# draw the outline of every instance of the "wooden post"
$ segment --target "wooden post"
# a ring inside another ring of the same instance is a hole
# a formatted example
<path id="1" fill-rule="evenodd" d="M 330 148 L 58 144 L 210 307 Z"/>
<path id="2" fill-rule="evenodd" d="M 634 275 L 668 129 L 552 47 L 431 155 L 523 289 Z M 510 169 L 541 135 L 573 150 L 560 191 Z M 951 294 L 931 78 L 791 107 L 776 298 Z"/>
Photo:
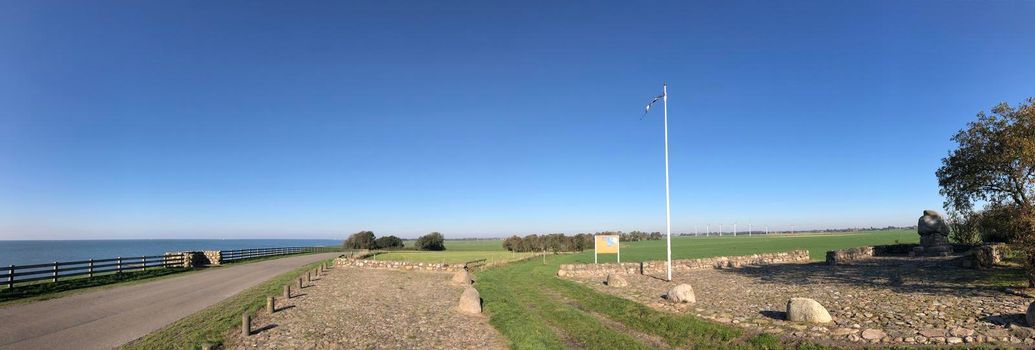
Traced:
<path id="1" fill-rule="evenodd" d="M 298 287 L 300 291 L 303 287 L 303 279 L 300 277 L 298 280 Z"/>
<path id="2" fill-rule="evenodd" d="M 145 271 L 146 267 L 146 256 L 141 256 L 141 271 Z"/>
<path id="3" fill-rule="evenodd" d="M 250 316 L 248 313 L 244 313 L 243 315 L 242 313 L 242 335 L 243 337 L 247 337 L 251 335 L 251 327 Z"/>
<path id="4" fill-rule="evenodd" d="M 94 262 L 92 258 L 90 259 L 89 260 L 89 264 L 88 277 L 92 278 L 93 276 L 94 278 Z"/>
<path id="5" fill-rule="evenodd" d="M 290 285 L 284 285 L 283 288 L 283 298 L 286 299 L 290 299 L 291 293 L 290 289 Z"/>
<path id="6" fill-rule="evenodd" d="M 7 283 L 9 289 L 14 287 L 14 282 L 15 264 L 14 266 L 13 264 L 9 266 L 9 274 Z"/>
<path id="7" fill-rule="evenodd" d="M 201 349 L 204 350 L 213 350 L 213 344 L 209 343 L 204 343 L 201 345 Z"/>
<path id="8" fill-rule="evenodd" d="M 267 296 L 266 303 L 267 314 L 268 314 L 272 315 L 275 311 L 275 298 L 272 296 Z"/>
<path id="9" fill-rule="evenodd" d="M 116 273 L 118 274 L 122 272 L 122 259 L 121 257 L 117 257 L 117 269 Z"/>
<path id="10" fill-rule="evenodd" d="M 307 271 L 306 280 L 307 283 L 311 282 L 311 272 Z"/>
<path id="11" fill-rule="evenodd" d="M 58 262 L 54 262 L 53 266 L 52 281 L 53 282 L 57 282 L 58 280 L 58 274 L 59 264 Z"/>

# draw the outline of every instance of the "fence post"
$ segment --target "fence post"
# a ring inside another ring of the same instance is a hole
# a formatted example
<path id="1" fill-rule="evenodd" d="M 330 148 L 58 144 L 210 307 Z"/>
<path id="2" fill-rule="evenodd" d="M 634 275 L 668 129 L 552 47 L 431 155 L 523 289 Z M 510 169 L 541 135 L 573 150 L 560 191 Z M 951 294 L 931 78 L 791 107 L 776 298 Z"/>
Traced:
<path id="1" fill-rule="evenodd" d="M 266 303 L 267 314 L 272 315 L 275 311 L 275 300 L 273 296 L 267 296 Z"/>
<path id="2" fill-rule="evenodd" d="M 145 271 L 146 267 L 146 256 L 141 256 L 141 271 Z"/>
<path id="3" fill-rule="evenodd" d="M 285 300 L 290 299 L 291 292 L 290 291 L 290 285 L 287 285 L 287 284 L 283 286 L 283 297 Z"/>
<path id="4" fill-rule="evenodd" d="M 243 337 L 247 337 L 251 335 L 251 327 L 250 316 L 247 312 L 243 314 L 242 315 L 242 335 Z"/>
<path id="5" fill-rule="evenodd" d="M 52 282 L 57 282 L 58 280 L 58 273 L 59 263 L 55 261 L 53 267 L 53 271 Z"/>
<path id="6" fill-rule="evenodd" d="M 94 259 L 90 258 L 89 261 L 88 277 L 92 278 L 93 276 L 94 278 Z"/>
<path id="7" fill-rule="evenodd" d="M 117 257 L 117 268 L 116 273 L 119 274 L 122 272 L 122 259 L 121 257 Z"/>
<path id="8" fill-rule="evenodd" d="M 9 266 L 9 274 L 7 284 L 8 284 L 8 288 L 13 288 L 14 286 L 14 282 L 15 264 L 14 266 L 13 264 Z"/>

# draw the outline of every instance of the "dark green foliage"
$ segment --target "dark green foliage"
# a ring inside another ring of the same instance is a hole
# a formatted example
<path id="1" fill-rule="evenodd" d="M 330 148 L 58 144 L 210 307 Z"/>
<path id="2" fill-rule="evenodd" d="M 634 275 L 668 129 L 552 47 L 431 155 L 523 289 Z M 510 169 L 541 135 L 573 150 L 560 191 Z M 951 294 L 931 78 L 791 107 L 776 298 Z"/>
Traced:
<path id="1" fill-rule="evenodd" d="M 503 241 L 503 247 L 507 250 L 517 252 L 533 252 L 537 251 L 566 252 L 580 252 L 593 246 L 593 236 L 589 234 L 578 234 L 574 236 L 567 236 L 559 233 L 539 236 L 534 234 L 523 237 L 516 236 L 511 236 Z"/>
<path id="2" fill-rule="evenodd" d="M 419 237 L 416 242 L 415 247 L 419 250 L 440 251 L 445 250 L 444 242 L 444 238 L 441 233 L 436 232 L 432 232 L 432 233 Z"/>
<path id="3" fill-rule="evenodd" d="M 375 242 L 375 237 L 373 231 L 362 231 L 353 234 L 348 237 L 343 244 L 343 248 L 348 249 L 376 249 Z"/>
<path id="4" fill-rule="evenodd" d="M 389 235 L 391 236 L 384 236 L 376 239 L 374 244 L 377 249 L 396 249 L 403 248 L 404 246 L 403 240 L 395 236 Z"/>

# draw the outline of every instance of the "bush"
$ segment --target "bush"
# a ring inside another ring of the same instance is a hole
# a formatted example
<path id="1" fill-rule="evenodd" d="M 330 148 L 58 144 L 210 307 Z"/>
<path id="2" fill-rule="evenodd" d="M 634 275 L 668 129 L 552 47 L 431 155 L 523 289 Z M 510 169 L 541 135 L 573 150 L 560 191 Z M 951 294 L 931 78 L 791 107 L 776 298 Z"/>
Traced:
<path id="1" fill-rule="evenodd" d="M 444 242 L 444 238 L 441 233 L 435 232 L 431 233 L 418 238 L 415 245 L 418 250 L 422 250 L 439 251 L 445 250 Z"/>
<path id="2" fill-rule="evenodd" d="M 384 236 L 376 239 L 374 244 L 377 249 L 392 249 L 403 248 L 404 244 L 402 240 L 395 236 L 389 235 L 391 236 Z"/>
<path id="3" fill-rule="evenodd" d="M 344 241 L 343 246 L 344 249 L 376 249 L 375 242 L 375 237 L 373 231 L 361 231 L 351 235 Z"/>

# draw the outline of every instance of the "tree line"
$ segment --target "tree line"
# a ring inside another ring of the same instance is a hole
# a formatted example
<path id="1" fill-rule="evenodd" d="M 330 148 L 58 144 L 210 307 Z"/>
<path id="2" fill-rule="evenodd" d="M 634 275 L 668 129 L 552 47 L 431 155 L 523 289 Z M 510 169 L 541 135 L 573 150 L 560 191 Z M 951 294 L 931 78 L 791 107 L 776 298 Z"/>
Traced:
<path id="1" fill-rule="evenodd" d="M 373 231 L 360 231 L 349 236 L 343 243 L 343 248 L 348 249 L 405 249 L 403 240 L 393 235 L 385 236 L 377 238 Z M 432 232 L 417 239 L 413 248 L 420 250 L 425 250 L 438 251 L 445 250 L 444 241 L 444 236 L 440 233 L 436 232 Z"/>
<path id="2" fill-rule="evenodd" d="M 599 235 L 618 235 L 621 241 L 633 241 L 656 240 L 663 238 L 663 235 L 659 232 L 652 232 L 634 231 L 626 233 L 621 231 L 603 231 L 605 232 L 587 233 L 581 233 L 570 236 L 560 233 L 540 235 L 533 234 L 522 237 L 515 235 L 505 239 L 502 244 L 507 251 L 522 252 L 545 251 L 556 252 L 580 252 L 594 247 L 594 236 Z"/>

